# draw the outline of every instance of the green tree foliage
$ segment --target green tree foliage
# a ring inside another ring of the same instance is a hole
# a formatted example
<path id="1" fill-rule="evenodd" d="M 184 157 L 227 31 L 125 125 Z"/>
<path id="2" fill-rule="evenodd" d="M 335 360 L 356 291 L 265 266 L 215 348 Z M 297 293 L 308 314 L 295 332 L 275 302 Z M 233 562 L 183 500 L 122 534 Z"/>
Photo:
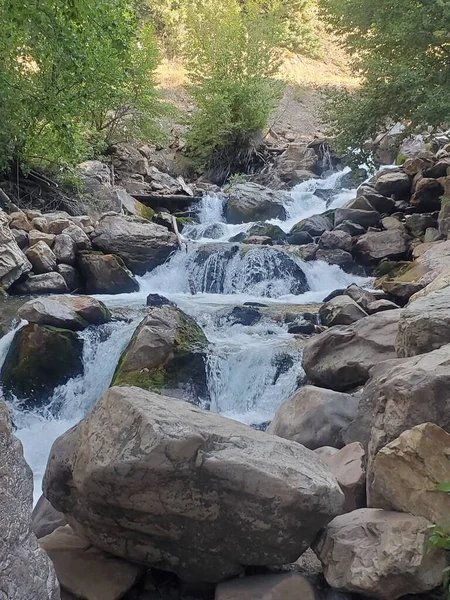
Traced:
<path id="1" fill-rule="evenodd" d="M 446 0 L 380 0 L 319 0 L 322 16 L 333 31 L 340 37 L 345 48 L 351 54 L 354 70 L 362 77 L 362 84 L 358 91 L 352 93 L 343 91 L 330 95 L 326 113 L 335 131 L 339 135 L 341 147 L 362 144 L 364 140 L 396 121 L 401 121 L 413 128 L 427 124 L 436 125 L 448 121 L 450 113 L 450 3 Z"/>
<path id="2" fill-rule="evenodd" d="M 187 32 L 184 53 L 192 85 L 192 91 L 196 106 L 188 141 L 189 149 L 196 159 L 200 168 L 212 167 L 221 164 L 228 173 L 245 171 L 249 160 L 260 140 L 258 136 L 267 125 L 269 115 L 277 103 L 282 87 L 274 78 L 280 64 L 280 53 L 276 48 L 280 33 L 280 24 L 272 15 L 261 12 L 257 3 L 247 2 L 244 8 L 237 0 L 200 0 L 191 4 L 188 10 L 186 24 Z"/>
<path id="3" fill-rule="evenodd" d="M 0 169 L 17 160 L 24 166 L 32 164 L 57 165 L 74 163 L 91 155 L 110 141 L 132 137 L 138 132 L 148 137 L 156 133 L 155 118 L 161 113 L 163 105 L 157 99 L 153 78 L 153 71 L 157 64 L 157 53 L 151 30 L 147 27 L 140 29 L 132 0 L 0 0 L 0 139 Z"/>

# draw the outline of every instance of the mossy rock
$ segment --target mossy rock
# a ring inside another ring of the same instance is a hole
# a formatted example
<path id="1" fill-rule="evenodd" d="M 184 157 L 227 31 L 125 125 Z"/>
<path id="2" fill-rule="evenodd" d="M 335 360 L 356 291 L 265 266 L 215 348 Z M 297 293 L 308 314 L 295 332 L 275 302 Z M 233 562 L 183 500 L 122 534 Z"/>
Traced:
<path id="1" fill-rule="evenodd" d="M 266 236 L 270 238 L 275 241 L 286 241 L 286 234 L 279 226 L 271 224 L 259 223 L 251 227 L 247 235 L 248 236 Z"/>
<path id="2" fill-rule="evenodd" d="M 171 303 L 149 308 L 148 315 L 140 325 L 122 356 L 113 379 L 112 385 L 129 385 L 198 403 L 208 402 L 208 395 L 206 379 L 205 356 L 208 343 L 204 333 L 195 321 Z"/>
<path id="3" fill-rule="evenodd" d="M 8 352 L 1 374 L 3 388 L 6 394 L 11 394 L 24 401 L 25 405 L 30 408 L 41 406 L 51 397 L 56 387 L 64 384 L 70 379 L 81 374 L 83 370 L 82 356 L 83 342 L 75 332 L 50 326 L 43 326 L 35 324 L 28 324 L 17 332 Z"/>

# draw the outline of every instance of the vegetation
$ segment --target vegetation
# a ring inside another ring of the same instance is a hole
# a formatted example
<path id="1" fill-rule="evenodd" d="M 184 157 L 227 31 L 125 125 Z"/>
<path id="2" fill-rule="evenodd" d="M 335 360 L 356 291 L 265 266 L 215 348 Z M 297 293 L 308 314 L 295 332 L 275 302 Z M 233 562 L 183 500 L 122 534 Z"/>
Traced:
<path id="1" fill-rule="evenodd" d="M 429 539 L 430 547 L 439 548 L 449 551 L 450 549 L 450 532 L 447 525 L 446 529 L 440 524 L 434 524 L 430 527 L 431 531 L 431 535 Z M 443 570 L 444 572 L 443 585 L 447 598 L 450 598 L 450 566 Z M 435 486 L 435 491 L 450 493 L 450 483 L 446 482 L 443 482 Z"/>
<path id="2" fill-rule="evenodd" d="M 338 133 L 341 150 L 350 146 L 363 145 L 364 141 L 398 121 L 405 123 L 410 129 L 427 125 L 439 125 L 447 120 L 450 113 L 450 25 L 450 5 L 440 0 L 433 2 L 422 2 L 418 0 L 399 0 L 393 3 L 389 0 L 345 0 L 319 0 L 321 15 L 351 55 L 355 72 L 361 76 L 362 83 L 358 91 L 352 93 L 344 90 L 336 91 L 329 98 L 326 110 L 326 115 L 334 134 Z"/>
<path id="3" fill-rule="evenodd" d="M 157 64 L 157 51 L 150 26 L 139 28 L 137 15 L 132 0 L 71 0 L 64 2 L 56 0 L 0 0 L 0 101 L 0 168 L 4 168 L 16 161 L 23 167 L 33 165 L 72 164 L 96 153 L 110 142 L 141 135 L 146 138 L 154 137 L 156 132 L 155 117 L 162 113 L 164 105 L 158 100 L 153 79 L 153 72 Z"/>
<path id="4" fill-rule="evenodd" d="M 244 7 L 236 0 L 207 0 L 196 4 L 191 4 L 187 12 L 186 26 L 187 30 L 184 53 L 192 85 L 192 92 L 197 109 L 192 122 L 188 142 L 190 151 L 197 160 L 198 168 L 221 167 L 221 173 L 216 179 L 224 181 L 230 173 L 247 172 L 249 163 L 261 141 L 261 134 L 280 95 L 281 85 L 274 78 L 279 66 L 281 56 L 277 46 L 280 34 L 280 23 L 275 15 L 261 12 L 258 4 L 247 2 Z"/>

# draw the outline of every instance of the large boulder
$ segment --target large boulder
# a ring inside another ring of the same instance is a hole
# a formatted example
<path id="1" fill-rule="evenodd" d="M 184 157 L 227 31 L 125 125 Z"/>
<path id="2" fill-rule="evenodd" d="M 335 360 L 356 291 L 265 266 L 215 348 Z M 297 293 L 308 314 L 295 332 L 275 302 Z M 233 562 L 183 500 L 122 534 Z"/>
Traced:
<path id="1" fill-rule="evenodd" d="M 321 323 L 329 327 L 336 325 L 349 325 L 369 315 L 348 295 L 344 294 L 333 298 L 329 301 L 324 303 L 320 309 L 319 314 Z"/>
<path id="2" fill-rule="evenodd" d="M 33 478 L 31 470 L 25 461 L 21 444 L 14 434 L 6 405 L 0 398 L 0 450 L 1 458 L 0 481 L 0 509 L 2 517 L 0 521 L 0 538 L 2 542 L 0 549 L 1 581 L 0 586 L 0 596 L 5 600 L 60 600 L 59 589 L 52 563 L 44 551 L 40 550 L 37 540 L 31 529 L 31 516 L 33 497 Z"/>
<path id="3" fill-rule="evenodd" d="M 55 255 L 47 244 L 40 240 L 26 251 L 26 255 L 33 267 L 33 271 L 37 274 L 47 273 L 55 270 L 57 264 Z"/>
<path id="4" fill-rule="evenodd" d="M 446 344 L 450 343 L 450 288 L 443 289 L 432 292 L 427 295 L 412 302 L 402 310 L 400 318 L 396 342 L 397 356 L 402 357 L 407 357 L 425 353 L 435 350 Z"/>
<path id="5" fill-rule="evenodd" d="M 358 399 L 350 395 L 308 385 L 303 387 L 279 407 L 267 431 L 271 434 L 299 443 L 312 450 L 325 446 L 340 448 L 344 445 L 342 438 L 342 430 L 356 417 L 358 406 Z"/>
<path id="6" fill-rule="evenodd" d="M 137 217 L 128 217 L 116 215 L 105 215 L 100 220 L 91 238 L 94 245 L 107 254 L 114 254 L 120 257 L 131 271 L 138 275 L 142 275 L 165 262 L 171 253 L 178 248 L 177 236 L 164 227 Z"/>
<path id="7" fill-rule="evenodd" d="M 80 271 L 85 281 L 86 292 L 93 294 L 112 294 L 131 293 L 139 290 L 139 284 L 131 272 L 126 267 L 122 259 L 112 254 L 103 254 L 99 252 L 81 252 L 78 256 L 78 263 Z"/>
<path id="8" fill-rule="evenodd" d="M 246 183 L 232 186 L 226 206 L 226 215 L 228 223 L 240 223 L 260 221 L 264 221 L 276 218 L 282 219 L 286 218 L 286 210 L 283 204 L 289 201 L 290 197 L 287 193 L 273 190 L 254 183 Z"/>
<path id="9" fill-rule="evenodd" d="M 340 249 L 351 253 L 352 247 L 352 236 L 344 231 L 335 231 L 325 231 L 322 235 L 319 241 L 320 247 L 330 249 Z"/>
<path id="10" fill-rule="evenodd" d="M 450 494 L 436 491 L 436 486 L 444 482 L 450 482 L 450 434 L 437 425 L 430 423 L 424 423 L 404 432 L 395 440 L 388 444 L 379 451 L 372 462 L 370 484 L 368 488 L 368 496 L 369 506 L 405 512 L 424 517 L 433 522 L 446 524 L 450 513 Z"/>
<path id="11" fill-rule="evenodd" d="M 329 219 L 324 215 L 318 214 L 304 219 L 293 226 L 288 236 L 289 243 L 298 244 L 298 241 L 300 234 L 308 234 L 313 237 L 321 236 L 323 233 L 332 229 L 332 225 Z"/>
<path id="12" fill-rule="evenodd" d="M 443 571 L 447 564 L 444 551 L 440 549 L 429 550 L 430 522 L 423 518 L 396 512 L 391 512 L 378 509 L 361 509 L 336 517 L 324 530 L 315 545 L 315 551 L 322 563 L 325 577 L 329 585 L 340 590 L 357 593 L 381 600 L 395 600 L 402 596 L 430 591 L 442 583 Z"/>
<path id="13" fill-rule="evenodd" d="M 411 186 L 412 178 L 407 174 L 400 171 L 387 170 L 380 173 L 377 178 L 375 186 L 377 192 L 385 196 L 390 197 L 392 196 L 396 199 L 408 199 L 411 191 Z"/>
<path id="14" fill-rule="evenodd" d="M 208 398 L 205 359 L 207 340 L 202 330 L 194 320 L 167 300 L 163 305 L 149 307 L 148 314 L 138 328 L 121 358 L 113 381 L 115 385 L 130 385 L 184 399 L 199 402 Z"/>
<path id="15" fill-rule="evenodd" d="M 14 285 L 13 291 L 20 294 L 27 295 L 52 294 L 64 294 L 69 292 L 69 289 L 63 276 L 60 273 L 54 272 L 35 275 L 29 275 L 25 281 Z"/>
<path id="16" fill-rule="evenodd" d="M 6 214 L 0 210 L 0 287 L 7 289 L 17 280 L 32 269 L 32 265 L 19 247 L 14 236 L 8 227 Z"/>
<path id="17" fill-rule="evenodd" d="M 18 317 L 32 323 L 74 330 L 80 330 L 84 329 L 90 325 L 98 325 L 106 323 L 111 320 L 111 314 L 105 305 L 101 302 L 89 296 L 63 297 L 55 296 L 34 299 L 27 302 L 21 306 L 18 312 Z"/>
<path id="18" fill-rule="evenodd" d="M 74 331 L 35 324 L 29 324 L 17 331 L 7 354 L 1 372 L 2 385 L 5 393 L 12 394 L 25 401 L 27 405 L 34 407 L 44 403 L 52 394 L 56 387 L 65 383 L 71 378 L 83 373 L 82 353 L 83 343 Z"/>
<path id="19" fill-rule="evenodd" d="M 424 177 L 419 180 L 416 185 L 413 196 L 411 198 L 411 205 L 415 207 L 420 212 L 435 211 L 439 211 L 441 207 L 440 198 L 444 192 L 444 190 L 441 184 L 437 179 Z"/>
<path id="20" fill-rule="evenodd" d="M 53 252 L 56 258 L 57 264 L 61 263 L 73 266 L 76 260 L 77 245 L 72 236 L 63 233 L 55 237 L 53 248 Z"/>
<path id="21" fill-rule="evenodd" d="M 55 510 L 45 496 L 41 495 L 33 510 L 31 517 L 32 521 L 32 529 L 37 538 L 39 539 L 48 535 L 57 529 L 66 525 L 67 521 L 63 513 Z"/>
<path id="22" fill-rule="evenodd" d="M 215 596 L 215 600 L 315 600 L 316 596 L 314 588 L 310 581 L 299 573 L 295 572 L 289 572 L 289 573 L 258 575 L 236 579 L 219 584 L 216 588 Z"/>
<path id="23" fill-rule="evenodd" d="M 375 264 L 386 258 L 394 260 L 399 260 L 405 258 L 409 250 L 409 239 L 406 235 L 399 231 L 393 230 L 388 230 L 377 232 L 369 232 L 359 237 L 354 248 L 354 252 L 357 257 L 363 264 L 370 265 Z"/>
<path id="24" fill-rule="evenodd" d="M 309 380 L 316 385 L 338 391 L 349 391 L 366 382 L 369 378 L 369 372 L 372 367 L 381 361 L 392 359 L 396 357 L 395 348 L 395 341 L 401 310 L 392 310 L 374 314 L 359 320 L 351 325 L 334 327 L 313 338 L 304 348 L 303 359 L 303 367 Z"/>
<path id="25" fill-rule="evenodd" d="M 147 392 L 138 388 L 117 387 L 108 390 L 85 419 L 58 439 L 53 445 L 44 479 L 44 492 L 56 509 L 66 514 L 74 530 L 88 539 L 96 547 L 133 562 L 174 572 L 184 580 L 194 582 L 217 582 L 241 573 L 245 565 L 273 565 L 294 562 L 311 543 L 320 529 L 342 509 L 343 495 L 336 481 L 316 455 L 299 444 L 280 439 L 183 402 Z"/>
<path id="26" fill-rule="evenodd" d="M 373 210 L 371 211 L 356 209 L 341 208 L 335 211 L 335 225 L 337 226 L 347 221 L 360 225 L 366 229 L 371 226 L 375 226 L 379 224 L 381 217 L 379 213 Z"/>

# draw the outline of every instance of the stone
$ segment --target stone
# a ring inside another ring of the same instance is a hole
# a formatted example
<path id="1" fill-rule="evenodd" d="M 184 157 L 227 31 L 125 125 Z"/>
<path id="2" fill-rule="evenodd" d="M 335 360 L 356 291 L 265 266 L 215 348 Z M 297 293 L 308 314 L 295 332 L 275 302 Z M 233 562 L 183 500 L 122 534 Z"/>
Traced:
<path id="1" fill-rule="evenodd" d="M 394 197 L 395 200 L 408 199 L 411 191 L 411 177 L 402 171 L 387 170 L 380 173 L 377 177 L 375 185 L 376 191 L 381 194 L 388 197 Z"/>
<path id="2" fill-rule="evenodd" d="M 429 227 L 425 230 L 424 239 L 424 243 L 432 243 L 441 240 L 442 238 L 441 232 L 437 228 L 433 227 Z"/>
<path id="3" fill-rule="evenodd" d="M 48 535 L 58 528 L 66 525 L 67 521 L 63 513 L 56 511 L 44 495 L 42 494 L 33 510 L 31 517 L 32 529 L 35 536 L 39 539 Z"/>
<path id="4" fill-rule="evenodd" d="M 69 234 L 64 233 L 56 236 L 55 241 L 53 248 L 53 252 L 56 258 L 57 263 L 59 264 L 63 263 L 74 267 L 76 261 L 77 245 L 73 238 Z"/>
<path id="5" fill-rule="evenodd" d="M 443 289 L 431 292 L 425 296 L 414 301 L 403 309 L 400 317 L 396 345 L 397 355 L 401 358 L 430 352 L 450 343 L 450 288 Z"/>
<path id="6" fill-rule="evenodd" d="M 419 237 L 423 236 L 428 228 L 435 228 L 437 225 L 437 221 L 432 215 L 428 214 L 414 214 L 407 217 L 405 223 L 405 227 L 413 237 Z"/>
<path id="7" fill-rule="evenodd" d="M 395 440 L 380 449 L 372 462 L 370 485 L 368 489 L 368 506 L 409 513 L 425 518 L 434 523 L 445 524 L 450 513 L 450 495 L 443 491 L 436 491 L 436 486 L 445 482 L 450 482 L 450 435 L 440 427 L 432 423 L 424 423 L 404 432 Z"/>
<path id="8" fill-rule="evenodd" d="M 73 241 L 76 247 L 77 251 L 87 250 L 91 249 L 91 242 L 89 238 L 82 228 L 72 223 L 71 225 L 64 230 L 64 235 L 69 236 Z"/>
<path id="9" fill-rule="evenodd" d="M 359 225 L 366 229 L 369 227 L 379 225 L 381 217 L 377 211 L 373 210 L 371 211 L 355 209 L 339 208 L 335 212 L 335 227 L 346 221 L 350 221 Z"/>
<path id="10" fill-rule="evenodd" d="M 325 463 L 336 478 L 345 496 L 343 511 L 347 513 L 366 506 L 366 482 L 365 459 L 365 451 L 361 443 L 357 442 L 353 442 L 339 450 L 331 447 L 316 448 L 316 452 Z"/>
<path id="11" fill-rule="evenodd" d="M 352 237 L 347 233 L 343 231 L 334 231 L 327 231 L 323 233 L 319 241 L 319 245 L 323 248 L 330 249 L 340 249 L 351 253 L 352 247 Z"/>
<path id="12" fill-rule="evenodd" d="M 418 210 L 418 212 L 428 212 L 439 211 L 441 207 L 440 197 L 443 195 L 444 190 L 440 182 L 436 179 L 424 177 L 417 182 L 413 196 L 411 197 L 410 204 Z"/>
<path id="13" fill-rule="evenodd" d="M 244 244 L 263 245 L 269 245 L 269 246 L 273 245 L 272 239 L 270 237 L 266 236 L 248 236 L 250 237 L 246 237 L 243 241 Z"/>
<path id="14" fill-rule="evenodd" d="M 219 584 L 216 588 L 215 595 L 215 600 L 315 600 L 316 596 L 313 586 L 307 578 L 296 572 L 289 573 L 258 575 L 236 579 Z"/>
<path id="15" fill-rule="evenodd" d="M 227 222 L 235 224 L 258 221 L 264 221 L 276 218 L 281 219 L 286 219 L 286 211 L 284 204 L 291 197 L 285 192 L 275 191 L 264 187 L 255 183 L 234 184 L 231 188 L 225 210 Z"/>
<path id="16" fill-rule="evenodd" d="M 149 307 L 148 314 L 139 326 L 121 358 L 113 380 L 113 385 L 130 385 L 198 403 L 209 399 L 206 375 L 206 358 L 207 340 L 200 326 L 190 317 L 171 303 L 163 305 Z"/>
<path id="17" fill-rule="evenodd" d="M 131 589 L 143 572 L 143 568 L 112 556 L 95 548 L 90 542 L 75 534 L 69 525 L 64 525 L 40 540 L 40 546 L 48 555 L 52 561 L 61 587 L 74 595 L 85 600 L 120 600 Z"/>
<path id="18" fill-rule="evenodd" d="M 310 322 L 303 323 L 298 323 L 288 326 L 288 333 L 296 335 L 296 334 L 309 335 L 313 334 L 316 330 L 316 326 Z"/>
<path id="19" fill-rule="evenodd" d="M 12 233 L 4 221 L 0 218 L 0 286 L 6 290 L 16 281 L 31 270 L 32 266 L 25 255 L 19 247 Z M 0 210 L 0 217 L 2 212 Z"/>
<path id="20" fill-rule="evenodd" d="M 16 212 L 10 213 L 9 218 L 9 225 L 10 229 L 17 229 L 29 232 L 33 229 L 33 227 L 28 217 L 25 213 L 20 211 L 21 212 Z"/>
<path id="21" fill-rule="evenodd" d="M 365 228 L 358 224 L 348 220 L 345 220 L 334 228 L 333 231 L 343 231 L 353 236 L 357 236 L 361 235 L 365 233 Z"/>
<path id="22" fill-rule="evenodd" d="M 356 593 L 382 600 L 394 600 L 405 595 L 423 593 L 432 590 L 442 582 L 442 572 L 446 565 L 446 558 L 443 549 L 429 549 L 430 522 L 423 518 L 401 513 L 369 508 L 364 508 L 337 517 L 325 528 L 315 545 L 315 551 L 323 565 L 325 578 L 329 585 L 340 590 Z"/>
<path id="23" fill-rule="evenodd" d="M 410 299 L 414 295 L 418 292 L 423 289 L 423 284 L 404 281 L 392 280 L 386 280 L 381 283 L 382 290 L 394 299 L 399 305 L 404 306 Z"/>
<path id="24" fill-rule="evenodd" d="M 56 269 L 56 258 L 53 252 L 45 242 L 41 241 L 35 244 L 28 249 L 25 254 L 33 267 L 33 271 L 37 274 L 43 274 L 51 272 Z"/>
<path id="25" fill-rule="evenodd" d="M 329 327 L 336 325 L 349 325 L 364 317 L 368 316 L 368 313 L 361 308 L 352 298 L 346 295 L 342 295 L 334 298 L 322 305 L 319 312 L 320 319 L 322 324 Z"/>
<path id="26" fill-rule="evenodd" d="M 340 249 L 336 249 L 332 250 L 319 248 L 315 255 L 315 259 L 323 261 L 329 264 L 333 264 L 337 265 L 343 269 L 351 271 L 355 265 L 352 255 L 350 253 Z"/>
<path id="27" fill-rule="evenodd" d="M 18 317 L 32 323 L 67 329 L 75 331 L 84 329 L 90 325 L 100 325 L 111 321 L 111 313 L 103 303 L 96 299 L 88 296 L 65 297 L 55 296 L 46 296 L 48 297 L 32 299 L 21 306 L 18 312 Z"/>
<path id="28" fill-rule="evenodd" d="M 35 408 L 40 406 L 48 400 L 57 386 L 65 384 L 71 378 L 80 375 L 83 371 L 82 354 L 83 342 L 74 331 L 33 324 L 28 324 L 17 331 L 6 356 L 1 372 L 2 387 L 5 394 L 12 394 L 23 401 L 26 407 Z"/>
<path id="29" fill-rule="evenodd" d="M 85 281 L 86 292 L 90 294 L 112 294 L 131 293 L 139 290 L 139 284 L 133 275 L 126 267 L 121 258 L 112 254 L 105 254 L 85 251 L 78 254 L 78 265 L 81 273 Z"/>
<path id="30" fill-rule="evenodd" d="M 2 517 L 0 521 L 0 538 L 2 542 L 0 549 L 1 579 L 0 593 L 3 600 L 59 600 L 59 587 L 51 561 L 39 547 L 37 540 L 31 529 L 31 516 L 33 497 L 33 476 L 30 468 L 24 459 L 21 442 L 13 435 L 13 429 L 6 404 L 0 398 L 0 452 L 1 458 L 0 481 L 0 509 Z"/>
<path id="31" fill-rule="evenodd" d="M 56 236 L 53 234 L 48 234 L 40 231 L 36 229 L 32 229 L 28 235 L 28 242 L 29 246 L 33 246 L 35 244 L 39 242 L 45 242 L 52 249 Z"/>
<path id="32" fill-rule="evenodd" d="M 35 275 L 29 275 L 27 279 L 21 283 L 14 286 L 14 292 L 25 295 L 54 294 L 62 293 L 61 294 L 68 293 L 69 290 L 65 281 L 61 274 L 54 272 L 50 273 Z"/>
<path id="33" fill-rule="evenodd" d="M 389 231 L 390 230 L 395 230 L 401 232 L 406 233 L 405 229 L 405 225 L 397 218 L 393 216 L 387 216 L 389 217 L 384 217 L 381 221 L 382 224 L 384 229 Z"/>
<path id="34" fill-rule="evenodd" d="M 433 165 L 433 161 L 430 158 L 417 156 L 418 157 L 413 157 L 409 158 L 403 163 L 402 167 L 404 172 L 409 175 L 413 176 L 422 171 L 424 171 Z"/>
<path id="35" fill-rule="evenodd" d="M 385 299 L 380 299 L 369 303 L 366 307 L 368 314 L 374 314 L 382 311 L 391 310 L 395 310 L 399 308 L 399 306 L 393 302 Z"/>
<path id="36" fill-rule="evenodd" d="M 380 299 L 380 292 L 372 292 L 365 289 L 361 287 L 356 284 L 350 284 L 342 293 L 348 296 L 361 306 L 364 310 L 368 312 L 367 307 L 372 303 Z"/>
<path id="37" fill-rule="evenodd" d="M 396 358 L 395 341 L 401 309 L 374 314 L 359 320 L 351 325 L 334 327 L 311 339 L 305 346 L 303 356 L 303 367 L 309 380 L 314 384 L 326 388 L 346 392 L 366 383 L 369 378 L 369 370 L 379 362 Z"/>
<path id="38" fill-rule="evenodd" d="M 293 233 L 292 232 L 288 234 L 287 240 L 289 244 L 294 245 L 300 245 L 298 246 L 307 245 L 313 243 L 314 239 L 308 232 L 304 231 L 297 231 Z"/>
<path id="39" fill-rule="evenodd" d="M 279 226 L 271 224 L 265 223 L 257 223 L 251 227 L 248 233 L 251 236 L 266 236 L 270 238 L 275 241 L 283 242 L 286 238 L 286 234 Z M 312 241 L 312 238 L 309 240 Z"/>
<path id="40" fill-rule="evenodd" d="M 424 178 L 433 178 L 435 179 L 446 176 L 448 168 L 450 167 L 450 158 L 444 158 L 428 168 L 424 172 Z"/>
<path id="41" fill-rule="evenodd" d="M 369 211 L 376 211 L 376 210 L 369 201 L 368 199 L 361 195 L 356 197 L 355 199 L 351 200 L 345 204 L 343 208 L 350 209 L 355 209 Z"/>
<path id="42" fill-rule="evenodd" d="M 240 574 L 246 565 L 281 565 L 295 561 L 312 542 L 319 530 L 342 509 L 343 495 L 336 481 L 316 455 L 300 445 L 268 434 L 181 401 L 161 396 L 133 387 L 115 387 L 106 392 L 86 418 L 59 438 L 53 445 L 44 479 L 44 493 L 56 509 L 68 515 L 68 520 L 76 532 L 91 541 L 98 548 L 135 563 L 175 572 L 183 581 L 216 583 Z"/>
<path id="43" fill-rule="evenodd" d="M 409 240 L 407 236 L 395 230 L 389 230 L 377 232 L 369 232 L 359 237 L 354 248 L 354 252 L 360 261 L 367 265 L 375 264 L 386 258 L 394 260 L 400 260 L 406 257 L 409 250 Z"/>
<path id="44" fill-rule="evenodd" d="M 45 233 L 57 235 L 61 234 L 66 229 L 72 225 L 72 224 L 69 218 L 57 218 L 53 220 L 48 220 L 47 216 L 42 217 L 45 221 L 44 229 L 43 230 Z M 33 222 L 35 225 L 35 220 Z"/>
<path id="45" fill-rule="evenodd" d="M 267 431 L 270 434 L 299 443 L 312 450 L 325 446 L 340 448 L 344 445 L 340 432 L 356 417 L 359 400 L 350 395 L 308 385 L 303 387 L 279 407 Z"/>
<path id="46" fill-rule="evenodd" d="M 57 273 L 61 275 L 65 282 L 69 292 L 81 291 L 82 286 L 79 274 L 77 270 L 73 267 L 69 265 L 63 264 L 58 264 L 56 268 Z"/>
<path id="47" fill-rule="evenodd" d="M 444 289 L 450 286 L 450 269 L 445 270 L 439 275 L 430 283 L 425 287 L 413 295 L 410 299 L 411 303 L 419 299 L 424 297 L 433 292 Z"/>
<path id="48" fill-rule="evenodd" d="M 310 243 L 299 247 L 297 251 L 298 256 L 303 260 L 307 262 L 307 261 L 311 261 L 314 260 L 318 249 L 318 245 L 314 243 Z"/>
<path id="49" fill-rule="evenodd" d="M 362 197 L 366 199 L 373 208 L 381 214 L 391 214 L 395 209 L 395 201 L 391 198 L 386 196 L 379 193 L 374 189 L 367 187 L 363 187 L 362 192 Z"/>
<path id="50" fill-rule="evenodd" d="M 129 269 L 135 274 L 142 275 L 165 262 L 171 253 L 178 249 L 178 241 L 176 235 L 168 231 L 165 227 L 134 217 L 127 217 L 116 215 L 105 215 L 100 220 L 92 236 L 92 241 L 95 247 L 107 254 L 113 254 L 121 258 Z"/>
<path id="51" fill-rule="evenodd" d="M 325 215 L 317 214 L 319 215 L 314 215 L 303 220 L 294 225 L 288 235 L 288 240 L 290 244 L 290 240 L 300 233 L 306 233 L 313 237 L 320 236 L 326 231 L 332 230 L 332 226 L 330 221 Z"/>
<path id="52" fill-rule="evenodd" d="M 20 249 L 22 250 L 26 249 L 29 245 L 29 238 L 28 233 L 22 230 L 15 229 L 11 229 L 11 233 Z"/>

